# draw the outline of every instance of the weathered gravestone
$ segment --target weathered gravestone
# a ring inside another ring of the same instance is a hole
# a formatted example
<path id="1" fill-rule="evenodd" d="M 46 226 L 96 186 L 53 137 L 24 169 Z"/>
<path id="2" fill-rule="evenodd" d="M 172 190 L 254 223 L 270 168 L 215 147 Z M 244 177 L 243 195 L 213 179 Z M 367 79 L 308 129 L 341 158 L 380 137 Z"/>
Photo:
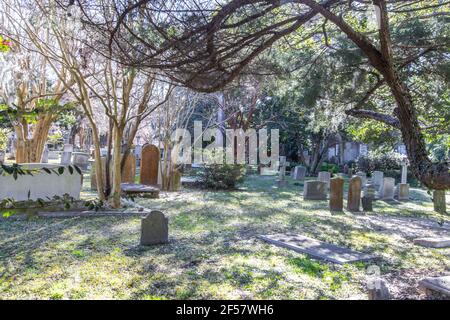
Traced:
<path id="1" fill-rule="evenodd" d="M 364 187 L 366 185 L 367 181 L 367 174 L 365 172 L 359 171 L 355 174 L 361 178 L 361 186 Z"/>
<path id="2" fill-rule="evenodd" d="M 363 192 L 363 196 L 361 199 L 361 200 L 363 211 L 373 211 L 373 201 L 375 197 L 376 192 L 375 185 L 370 184 L 365 187 Z"/>
<path id="3" fill-rule="evenodd" d="M 446 206 L 446 197 L 445 190 L 434 190 L 433 193 L 433 197 L 434 211 L 439 212 L 437 213 L 445 214 L 447 213 Z"/>
<path id="4" fill-rule="evenodd" d="M 426 247 L 433 248 L 449 248 L 450 246 L 450 238 L 448 237 L 430 237 L 426 238 L 418 238 L 413 240 L 414 244 Z"/>
<path id="5" fill-rule="evenodd" d="M 398 200 L 402 201 L 403 200 L 408 200 L 409 198 L 409 184 L 405 184 L 401 183 L 396 186 L 396 192 Z"/>
<path id="6" fill-rule="evenodd" d="M 168 243 L 168 220 L 162 212 L 158 211 L 151 211 L 146 217 L 142 218 L 141 223 L 141 235 L 140 244 L 146 246 L 150 245 L 163 244 Z"/>
<path id="7" fill-rule="evenodd" d="M 450 296 L 450 276 L 444 276 L 440 277 L 432 277 L 426 278 L 420 281 L 419 284 L 420 287 L 423 288 L 428 296 L 432 296 L 436 294 L 438 294 L 446 296 Z"/>
<path id="8" fill-rule="evenodd" d="M 320 171 L 318 175 L 318 180 L 326 183 L 327 187 L 328 189 L 330 185 L 331 173 L 326 171 Z"/>
<path id="9" fill-rule="evenodd" d="M 279 172 L 277 182 L 278 187 L 282 187 L 287 186 L 288 183 L 286 179 L 285 180 L 286 170 L 286 166 L 290 164 L 287 162 L 286 161 L 286 157 L 284 156 L 280 156 L 279 167 Z"/>
<path id="10" fill-rule="evenodd" d="M 357 212 L 360 210 L 361 192 L 361 179 L 359 176 L 355 176 L 350 179 L 349 185 L 348 196 L 347 205 L 347 209 L 352 212 Z"/>
<path id="11" fill-rule="evenodd" d="M 369 261 L 375 258 L 374 256 L 349 249 L 332 244 L 327 243 L 301 235 L 293 234 L 275 234 L 273 235 L 260 235 L 258 238 L 275 245 L 293 250 L 297 252 L 304 253 L 310 255 L 314 258 L 320 259 L 338 264 L 350 263 L 364 261 Z"/>
<path id="12" fill-rule="evenodd" d="M 141 162 L 140 183 L 146 185 L 157 185 L 158 183 L 159 166 L 160 156 L 160 152 L 159 148 L 154 145 L 145 145 L 142 151 Z"/>
<path id="13" fill-rule="evenodd" d="M 381 190 L 380 198 L 384 200 L 393 200 L 394 198 L 395 179 L 394 178 L 386 177 L 383 180 L 383 184 Z"/>
<path id="14" fill-rule="evenodd" d="M 391 297 L 390 293 L 385 281 L 381 279 L 377 279 L 368 285 L 368 290 L 369 288 L 368 295 L 368 299 L 371 300 L 389 300 Z"/>
<path id="15" fill-rule="evenodd" d="M 129 154 L 126 158 L 124 166 L 122 172 L 122 183 L 133 183 L 135 182 L 136 170 L 136 159 L 134 155 L 133 154 Z"/>
<path id="16" fill-rule="evenodd" d="M 293 178 L 296 180 L 304 180 L 306 175 L 306 168 L 302 166 L 296 166 L 294 169 L 294 173 Z"/>
<path id="17" fill-rule="evenodd" d="M 372 174 L 372 184 L 373 184 L 378 188 L 383 184 L 384 174 L 383 172 L 379 171 L 374 171 Z"/>
<path id="18" fill-rule="evenodd" d="M 73 164 L 77 166 L 83 170 L 87 170 L 89 165 L 89 160 L 90 156 L 89 153 L 78 152 L 74 152 L 73 155 Z"/>
<path id="19" fill-rule="evenodd" d="M 64 151 L 62 154 L 60 164 L 63 165 L 67 165 L 71 164 L 72 152 Z"/>
<path id="20" fill-rule="evenodd" d="M 342 178 L 338 177 L 339 178 L 334 178 L 330 180 L 330 199 L 329 203 L 330 211 L 336 211 L 338 212 L 343 211 L 343 204 L 344 188 L 343 190 L 344 185 L 344 181 Z"/>
<path id="21" fill-rule="evenodd" d="M 304 195 L 303 193 L 304 200 L 326 200 L 327 198 L 327 186 L 325 182 L 319 181 L 306 181 L 304 185 Z"/>

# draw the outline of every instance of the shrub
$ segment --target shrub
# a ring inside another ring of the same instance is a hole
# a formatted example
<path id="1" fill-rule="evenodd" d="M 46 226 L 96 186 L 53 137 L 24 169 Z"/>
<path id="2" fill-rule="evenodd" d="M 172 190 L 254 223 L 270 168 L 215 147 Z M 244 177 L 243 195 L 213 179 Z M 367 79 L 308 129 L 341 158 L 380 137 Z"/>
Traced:
<path id="1" fill-rule="evenodd" d="M 8 137 L 7 134 L 7 130 L 5 129 L 1 129 L 0 127 L 0 151 L 5 150 L 7 146 Z"/>
<path id="2" fill-rule="evenodd" d="M 356 170 L 366 172 L 381 171 L 386 172 L 396 170 L 400 170 L 402 164 L 403 158 L 400 154 L 394 152 L 380 153 L 370 152 L 365 156 L 360 156 L 357 161 L 356 166 Z"/>
<path id="3" fill-rule="evenodd" d="M 339 172 L 339 167 L 335 164 L 329 164 L 325 162 L 323 162 L 320 167 L 320 171 L 326 171 L 331 173 L 336 174 Z"/>
<path id="4" fill-rule="evenodd" d="M 204 170 L 198 173 L 199 183 L 202 188 L 217 190 L 226 189 L 234 189 L 238 183 L 242 182 L 244 178 L 245 172 L 245 167 L 242 165 L 216 164 L 205 165 Z"/>

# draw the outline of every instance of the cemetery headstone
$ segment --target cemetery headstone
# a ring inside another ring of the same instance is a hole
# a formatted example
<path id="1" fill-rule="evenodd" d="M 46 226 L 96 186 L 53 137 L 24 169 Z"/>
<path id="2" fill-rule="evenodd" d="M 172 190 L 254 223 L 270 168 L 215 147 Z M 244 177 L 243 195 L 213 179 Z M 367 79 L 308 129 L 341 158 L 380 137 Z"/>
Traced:
<path id="1" fill-rule="evenodd" d="M 359 171 L 355 174 L 361 178 L 361 184 L 363 188 L 366 185 L 367 181 L 367 174 L 365 172 Z"/>
<path id="2" fill-rule="evenodd" d="M 80 152 L 76 152 L 74 153 L 73 154 L 73 164 L 77 166 L 83 170 L 87 170 L 89 165 L 89 161 L 90 155 L 87 153 Z"/>
<path id="3" fill-rule="evenodd" d="M 72 152 L 70 152 L 64 151 L 62 154 L 60 164 L 63 165 L 67 165 L 71 164 Z"/>
<path id="4" fill-rule="evenodd" d="M 397 189 L 396 191 L 398 199 L 398 200 L 402 201 L 403 200 L 408 200 L 409 198 L 409 184 L 405 184 L 401 183 L 397 185 Z"/>
<path id="5" fill-rule="evenodd" d="M 394 192 L 395 180 L 394 178 L 386 177 L 383 179 L 383 183 L 381 191 L 381 199 L 386 200 L 393 200 L 394 198 Z"/>
<path id="6" fill-rule="evenodd" d="M 371 184 L 366 186 L 363 192 L 363 196 L 361 199 L 361 200 L 363 211 L 369 211 L 367 212 L 373 211 L 373 201 L 375 197 L 376 192 L 375 185 Z"/>
<path id="7" fill-rule="evenodd" d="M 122 173 L 122 182 L 125 183 L 133 183 L 135 182 L 136 170 L 136 159 L 134 155 L 132 154 L 128 154 L 127 158 L 126 158 Z"/>
<path id="8" fill-rule="evenodd" d="M 375 186 L 379 188 L 381 185 L 382 187 L 384 177 L 384 173 L 380 171 L 374 171 L 372 174 L 372 182 Z"/>
<path id="9" fill-rule="evenodd" d="M 296 166 L 294 170 L 294 177 L 292 177 L 296 180 L 304 180 L 306 175 L 306 168 L 302 166 Z"/>
<path id="10" fill-rule="evenodd" d="M 168 220 L 162 212 L 158 211 L 151 211 L 146 217 L 142 218 L 141 223 L 141 235 L 140 244 L 144 246 L 168 243 Z"/>
<path id="11" fill-rule="evenodd" d="M 286 179 L 285 180 L 286 170 L 286 166 L 290 164 L 287 162 L 286 161 L 286 157 L 284 156 L 280 156 L 279 167 L 279 172 L 277 182 L 278 187 L 282 187 L 287 186 L 288 183 Z"/>
<path id="12" fill-rule="evenodd" d="M 318 175 L 318 180 L 326 183 L 327 187 L 328 189 L 330 185 L 331 173 L 326 171 L 320 171 Z"/>
<path id="13" fill-rule="evenodd" d="M 303 194 L 304 200 L 326 200 L 327 198 L 327 186 L 325 182 L 319 181 L 305 181 L 304 188 L 304 192 Z"/>
<path id="14" fill-rule="evenodd" d="M 160 153 L 159 148 L 154 145 L 145 145 L 142 150 L 141 163 L 140 179 L 140 183 L 146 185 L 158 185 L 158 178 L 160 157 Z"/>
<path id="15" fill-rule="evenodd" d="M 360 210 L 361 192 L 361 185 L 362 187 L 361 177 L 357 176 L 354 176 L 354 177 L 350 179 L 349 185 L 348 196 L 347 205 L 347 209 L 352 212 L 357 212 Z"/>
<path id="16" fill-rule="evenodd" d="M 425 289 L 426 294 L 430 296 L 434 296 L 436 294 L 447 296 L 447 297 L 450 296 L 450 276 L 443 276 L 439 277 L 429 277 L 424 279 L 419 282 L 420 287 Z"/>
<path id="17" fill-rule="evenodd" d="M 380 279 L 376 279 L 378 280 L 374 281 L 375 283 L 369 285 L 368 299 L 371 300 L 389 300 L 391 297 L 389 290 L 384 280 Z"/>
<path id="18" fill-rule="evenodd" d="M 338 178 L 334 178 L 330 180 L 330 202 L 329 200 L 330 211 L 334 211 L 339 212 L 343 211 L 343 201 L 344 191 L 343 186 L 344 188 L 344 179 L 343 179 L 339 177 Z"/>
<path id="19" fill-rule="evenodd" d="M 447 213 L 446 206 L 446 197 L 445 190 L 434 190 L 433 193 L 433 197 L 434 211 L 439 212 L 437 213 L 445 214 Z"/>

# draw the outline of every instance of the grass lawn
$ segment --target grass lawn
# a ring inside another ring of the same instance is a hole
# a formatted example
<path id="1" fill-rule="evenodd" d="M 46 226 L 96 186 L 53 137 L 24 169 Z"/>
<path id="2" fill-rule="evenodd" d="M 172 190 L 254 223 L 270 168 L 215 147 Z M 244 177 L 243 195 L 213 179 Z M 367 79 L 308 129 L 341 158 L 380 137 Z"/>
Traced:
<path id="1" fill-rule="evenodd" d="M 249 176 L 239 190 L 231 192 L 209 192 L 194 190 L 162 194 L 160 199 L 136 199 L 139 204 L 151 209 L 161 209 L 169 218 L 170 245 L 139 247 L 140 223 L 139 218 L 100 217 L 95 218 L 0 220 L 0 299 L 205 299 L 367 299 L 365 268 L 369 265 L 364 263 L 340 266 L 317 261 L 295 252 L 273 246 L 256 239 L 256 235 L 283 232 L 295 232 L 378 256 L 377 263 L 395 298 L 420 298 L 416 283 L 422 277 L 450 272 L 450 249 L 428 249 L 413 245 L 412 239 L 423 234 L 450 234 L 448 218 L 433 214 L 431 201 L 424 190 L 412 189 L 413 201 L 389 203 L 377 200 L 372 214 L 330 214 L 327 201 L 303 201 L 301 197 L 303 186 L 290 180 L 290 187 L 283 189 L 274 188 L 275 177 Z M 442 228 L 438 225 L 443 219 L 447 219 Z"/>

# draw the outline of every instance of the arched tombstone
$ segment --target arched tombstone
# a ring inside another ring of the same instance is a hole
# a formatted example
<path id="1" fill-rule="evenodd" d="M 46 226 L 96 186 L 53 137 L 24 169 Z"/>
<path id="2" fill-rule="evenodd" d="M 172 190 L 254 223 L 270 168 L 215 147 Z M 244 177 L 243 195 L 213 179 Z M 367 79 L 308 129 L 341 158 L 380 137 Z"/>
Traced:
<path id="1" fill-rule="evenodd" d="M 158 211 L 151 211 L 146 217 L 141 218 L 141 237 L 140 244 L 144 246 L 155 245 L 160 244 L 164 244 L 168 243 L 168 219 L 162 212 Z"/>
<path id="2" fill-rule="evenodd" d="M 122 173 L 122 183 L 135 183 L 136 167 L 136 157 L 132 154 L 128 154 L 125 161 L 124 167 Z"/>
<path id="3" fill-rule="evenodd" d="M 347 209 L 348 210 L 352 212 L 356 212 L 360 211 L 361 194 L 362 180 L 360 176 L 355 176 L 350 179 L 348 192 Z"/>
<path id="4" fill-rule="evenodd" d="M 158 177 L 160 156 L 160 152 L 159 148 L 154 145 L 145 145 L 142 150 L 141 163 L 140 179 L 140 183 L 146 185 L 158 185 Z"/>

